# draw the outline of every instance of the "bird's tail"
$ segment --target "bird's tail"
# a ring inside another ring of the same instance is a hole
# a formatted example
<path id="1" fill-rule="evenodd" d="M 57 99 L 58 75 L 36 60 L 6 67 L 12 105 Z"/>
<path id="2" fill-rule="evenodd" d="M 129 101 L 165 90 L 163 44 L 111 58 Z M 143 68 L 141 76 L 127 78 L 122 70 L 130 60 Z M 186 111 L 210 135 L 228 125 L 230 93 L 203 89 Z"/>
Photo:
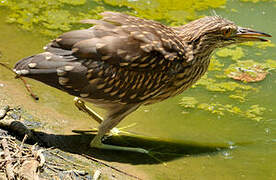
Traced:
<path id="1" fill-rule="evenodd" d="M 35 79 L 53 87 L 64 90 L 65 89 L 72 89 L 72 93 L 70 93 L 70 90 L 67 90 L 68 93 L 75 95 L 73 89 L 80 89 L 85 80 L 84 78 L 87 72 L 87 68 L 80 63 L 81 62 L 76 62 L 74 57 L 70 56 L 67 57 L 54 54 L 50 52 L 45 52 L 25 58 L 16 63 L 14 70 L 18 76 L 23 76 Z"/>

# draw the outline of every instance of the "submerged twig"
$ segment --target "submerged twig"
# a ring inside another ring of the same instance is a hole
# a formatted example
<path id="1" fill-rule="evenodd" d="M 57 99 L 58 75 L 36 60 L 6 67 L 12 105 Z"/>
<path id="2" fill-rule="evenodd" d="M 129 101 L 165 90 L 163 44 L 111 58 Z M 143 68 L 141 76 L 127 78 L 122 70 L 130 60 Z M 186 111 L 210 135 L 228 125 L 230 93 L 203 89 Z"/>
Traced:
<path id="1" fill-rule="evenodd" d="M 7 69 L 16 75 L 15 78 L 19 78 L 23 83 L 25 87 L 33 99 L 37 101 L 38 99 L 39 101 L 39 97 L 33 93 L 29 85 L 24 78 L 15 73 L 12 68 L 11 68 L 7 65 L 5 63 L 1 63 L 0 61 L 0 65 Z"/>

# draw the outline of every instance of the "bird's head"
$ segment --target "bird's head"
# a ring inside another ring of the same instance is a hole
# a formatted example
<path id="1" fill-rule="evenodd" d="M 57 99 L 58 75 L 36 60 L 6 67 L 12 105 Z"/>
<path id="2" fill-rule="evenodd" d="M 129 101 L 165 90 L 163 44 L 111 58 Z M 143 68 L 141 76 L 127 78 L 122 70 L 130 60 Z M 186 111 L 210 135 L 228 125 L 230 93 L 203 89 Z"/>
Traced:
<path id="1" fill-rule="evenodd" d="M 193 44 L 197 46 L 202 46 L 200 47 L 206 46 L 215 48 L 220 47 L 224 47 L 228 45 L 250 41 L 269 41 L 260 37 L 272 37 L 269 34 L 238 26 L 234 23 L 228 20 L 218 16 L 208 16 L 203 18 L 193 21 L 185 25 L 178 29 L 178 31 L 183 39 L 190 44 Z"/>

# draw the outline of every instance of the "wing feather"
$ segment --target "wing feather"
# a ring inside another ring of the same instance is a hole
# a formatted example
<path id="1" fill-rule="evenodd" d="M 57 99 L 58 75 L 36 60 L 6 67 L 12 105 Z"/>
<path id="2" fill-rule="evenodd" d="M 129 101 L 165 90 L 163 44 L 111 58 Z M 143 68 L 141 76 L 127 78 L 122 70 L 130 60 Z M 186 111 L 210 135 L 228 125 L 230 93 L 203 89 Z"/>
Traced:
<path id="1" fill-rule="evenodd" d="M 84 23 L 94 24 L 94 26 L 88 29 L 68 32 L 63 34 L 52 42 L 49 47 L 54 47 L 66 50 L 72 50 L 73 55 L 79 58 L 91 59 L 91 61 L 103 61 L 107 63 L 130 68 L 148 69 L 157 68 L 163 64 L 159 64 L 159 62 L 164 59 L 170 61 L 179 61 L 177 60 L 187 61 L 185 45 L 175 34 L 174 30 L 171 28 L 154 21 L 146 20 L 120 13 L 110 12 L 105 12 L 101 14 L 104 17 L 100 20 L 95 20 L 91 19 L 81 21 Z"/>

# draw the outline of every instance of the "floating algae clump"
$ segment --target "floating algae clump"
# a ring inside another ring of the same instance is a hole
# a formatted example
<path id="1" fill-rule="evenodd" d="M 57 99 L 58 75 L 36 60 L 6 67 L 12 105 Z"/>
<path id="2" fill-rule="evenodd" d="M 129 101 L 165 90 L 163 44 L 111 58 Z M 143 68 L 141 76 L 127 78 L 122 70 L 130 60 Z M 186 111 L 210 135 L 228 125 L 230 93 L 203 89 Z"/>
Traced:
<path id="1" fill-rule="evenodd" d="M 240 0 L 243 2 L 250 2 L 254 3 L 263 2 L 273 2 L 274 1 L 275 3 L 275 0 Z"/>
<path id="2" fill-rule="evenodd" d="M 222 69 L 224 66 L 224 64 L 220 62 L 217 58 L 213 57 L 210 62 L 208 69 L 210 71 L 218 71 L 222 70 Z"/>
<path id="3" fill-rule="evenodd" d="M 225 70 L 225 74 L 226 72 L 227 76 L 236 80 L 238 80 L 246 82 L 256 82 L 261 81 L 265 78 L 269 71 L 275 69 L 275 66 L 276 64 L 274 60 L 268 60 L 264 61 L 267 63 L 259 63 L 255 61 L 251 60 L 244 60 L 242 61 L 237 61 L 237 63 L 233 64 L 232 64 L 226 69 Z"/>
<path id="4" fill-rule="evenodd" d="M 180 104 L 182 106 L 186 108 L 194 108 L 198 102 L 194 97 L 182 97 Z"/>
<path id="5" fill-rule="evenodd" d="M 268 58 L 265 62 L 267 69 L 268 67 L 271 71 L 272 70 L 276 69 L 276 60 L 269 59 Z"/>
<path id="6" fill-rule="evenodd" d="M 219 92 L 225 92 L 234 91 L 239 89 L 246 90 L 253 90 L 254 88 L 248 85 L 243 84 L 236 82 L 231 82 L 233 81 L 227 82 L 218 82 L 213 78 L 209 78 L 206 76 L 205 76 L 199 80 L 193 87 L 199 86 L 203 86 L 206 89 L 210 91 Z"/>
<path id="7" fill-rule="evenodd" d="M 121 1 L 113 0 L 102 0 L 107 4 L 114 6 L 127 7 L 133 10 L 134 14 L 148 19 L 152 19 L 165 22 L 168 24 L 175 25 L 183 24 L 189 20 L 192 20 L 198 17 L 197 12 L 199 11 L 206 10 L 209 8 L 217 8 L 221 7 L 226 4 L 226 0 L 184 0 L 186 1 L 180 0 L 154 0 L 150 1 L 146 0 L 119 0 Z"/>
<path id="8" fill-rule="evenodd" d="M 89 8 L 79 8 L 84 6 L 87 4 L 86 0 L 79 0 L 81 1 L 73 0 L 25 0 L 19 1 L 15 0 L 1 1 L 0 6 L 6 7 L 7 11 L 7 22 L 17 24 L 21 28 L 25 30 L 38 32 L 48 36 L 57 36 L 63 32 L 68 31 L 72 29 L 74 25 L 78 24 L 81 19 L 93 18 L 97 17 L 97 13 L 103 10 L 100 6 L 95 7 L 95 3 L 88 3 L 92 6 Z M 72 9 L 76 8 L 77 10 Z"/>
<path id="9" fill-rule="evenodd" d="M 275 44 L 269 41 L 267 42 L 260 42 L 248 41 L 250 42 L 245 42 L 240 44 L 240 45 L 253 47 L 253 46 L 260 49 L 265 49 L 269 47 L 275 47 Z"/>
<path id="10" fill-rule="evenodd" d="M 220 7 L 226 3 L 226 0 L 206 0 L 202 1 L 198 0 L 191 0 L 187 1 L 177 0 L 169 1 L 171 0 L 158 0 L 148 1 L 144 0 L 136 1 L 123 0 L 119 1 L 115 0 L 97 0 L 93 1 L 81 0 L 20 0 L 22 1 L 14 0 L 4 0 L 0 2 L 0 7 L 6 7 L 7 11 L 7 22 L 18 24 L 21 29 L 32 31 L 36 31 L 45 35 L 53 37 L 71 29 L 78 24 L 81 19 L 99 18 L 98 13 L 106 10 L 121 11 L 141 17 L 157 20 L 173 25 L 178 24 L 183 24 L 190 20 L 199 17 L 196 12 L 199 11 L 205 10 L 208 8 L 216 8 Z"/>
<path id="11" fill-rule="evenodd" d="M 235 47 L 234 49 L 230 48 L 225 48 L 221 49 L 216 52 L 216 55 L 220 57 L 231 57 L 233 61 L 234 60 L 235 61 L 241 59 L 243 56 L 244 58 L 244 52 L 242 48 L 240 47 Z"/>
<path id="12" fill-rule="evenodd" d="M 262 120 L 262 116 L 266 108 L 262 107 L 258 105 L 253 105 L 248 108 L 245 108 L 241 109 L 240 107 L 232 105 L 232 104 L 209 103 L 201 103 L 193 97 L 183 97 L 181 100 L 180 105 L 186 108 L 198 108 L 196 109 L 207 111 L 220 116 L 224 116 L 227 113 L 229 113 L 237 115 L 243 117 L 249 118 L 257 121 Z"/>

